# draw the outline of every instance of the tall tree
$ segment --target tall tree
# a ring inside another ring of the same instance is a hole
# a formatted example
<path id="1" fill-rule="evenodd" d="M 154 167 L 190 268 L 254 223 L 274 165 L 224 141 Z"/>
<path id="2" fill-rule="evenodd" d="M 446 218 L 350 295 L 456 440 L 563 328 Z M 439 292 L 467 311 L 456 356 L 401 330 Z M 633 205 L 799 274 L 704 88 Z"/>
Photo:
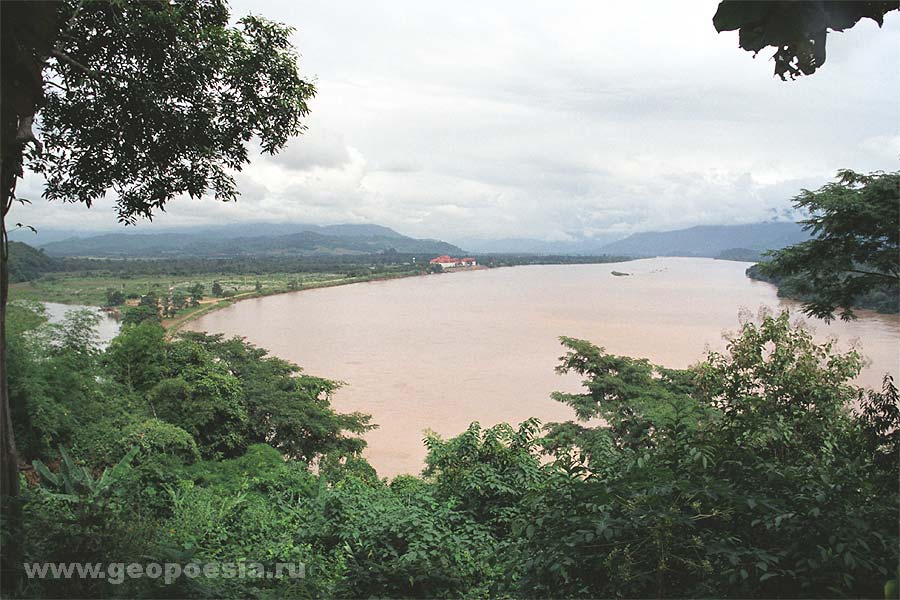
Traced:
<path id="1" fill-rule="evenodd" d="M 900 291 L 900 172 L 860 174 L 849 170 L 838 171 L 837 180 L 815 191 L 803 190 L 795 199 L 795 207 L 809 214 L 809 218 L 801 222 L 814 235 L 811 240 L 773 252 L 773 261 L 759 264 L 759 270 L 766 276 L 777 278 L 791 277 L 791 287 L 805 299 L 804 308 L 806 313 L 830 321 L 838 310 L 842 319 L 853 319 L 853 308 L 859 298 L 875 290 L 884 290 L 896 300 Z"/>
<path id="2" fill-rule="evenodd" d="M 756 54 L 769 45 L 777 49 L 773 56 L 775 73 L 783 80 L 813 73 L 826 62 L 826 41 L 829 31 L 843 31 L 852 27 L 863 18 L 872 19 L 881 27 L 886 13 L 900 9 L 900 0 L 876 1 L 839 0 L 722 0 L 712 21 L 717 31 L 739 30 L 739 47 Z"/>
<path id="3" fill-rule="evenodd" d="M 233 174 L 249 161 L 250 140 L 257 140 L 261 151 L 275 154 L 290 138 L 302 133 L 315 87 L 298 73 L 296 52 L 290 42 L 291 28 L 252 15 L 231 24 L 225 0 L 68 0 L 0 3 L 2 33 L 2 97 L 0 101 L 0 196 L 3 242 L 0 281 L 0 375 L 2 454 L 1 497 L 18 494 L 17 459 L 10 418 L 6 381 L 5 324 L 8 285 L 7 220 L 16 197 L 16 184 L 28 168 L 46 177 L 45 198 L 89 205 L 111 192 L 121 222 L 128 224 L 150 217 L 177 196 L 201 197 L 208 194 L 220 201 L 236 200 L 237 192 Z"/>

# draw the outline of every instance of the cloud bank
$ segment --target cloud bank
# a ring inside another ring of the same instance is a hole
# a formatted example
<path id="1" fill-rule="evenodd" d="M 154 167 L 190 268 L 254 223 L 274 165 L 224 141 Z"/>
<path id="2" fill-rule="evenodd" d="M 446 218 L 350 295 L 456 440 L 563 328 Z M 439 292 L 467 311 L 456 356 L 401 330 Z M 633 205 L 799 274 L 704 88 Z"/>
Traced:
<path id="1" fill-rule="evenodd" d="M 233 1 L 234 17 L 253 12 L 295 26 L 302 71 L 318 81 L 307 132 L 274 157 L 258 156 L 237 178 L 242 198 L 233 204 L 177 199 L 145 229 L 246 221 L 371 222 L 390 226 L 410 235 L 448 239 L 520 237 L 556 239 L 791 218 L 790 200 L 802 187 L 815 188 L 827 182 L 839 168 L 896 170 L 900 165 L 900 131 L 895 98 L 900 82 L 895 60 L 900 43 L 900 13 L 889 14 L 882 30 L 869 20 L 828 38 L 828 62 L 814 76 L 787 83 L 774 78 L 768 50 L 755 57 L 737 48 L 736 33 L 717 34 L 710 23 L 718 2 L 603 3 L 578 1 L 561 4 L 508 2 L 425 3 L 416 1 L 299 3 L 289 0 Z M 19 191 L 35 204 L 15 209 L 11 220 L 52 228 L 108 229 L 116 226 L 111 200 L 91 208 L 40 201 L 40 181 L 29 176 Z"/>

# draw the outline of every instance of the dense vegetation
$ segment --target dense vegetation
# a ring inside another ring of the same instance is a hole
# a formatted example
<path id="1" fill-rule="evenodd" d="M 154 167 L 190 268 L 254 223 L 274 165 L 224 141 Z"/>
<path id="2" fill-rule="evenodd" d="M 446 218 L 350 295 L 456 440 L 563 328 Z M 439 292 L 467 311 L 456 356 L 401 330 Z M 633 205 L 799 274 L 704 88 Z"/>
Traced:
<path id="1" fill-rule="evenodd" d="M 62 268 L 57 260 L 48 256 L 42 251 L 21 242 L 9 242 L 9 282 L 18 283 L 37 279 L 44 274 Z"/>
<path id="2" fill-rule="evenodd" d="M 291 42 L 292 28 L 256 15 L 233 18 L 225 0 L 141 1 L 96 1 L 65 0 L 54 2 L 0 2 L 2 61 L 0 93 L 0 191 L 0 407 L 0 509 L 5 525 L 15 531 L 0 554 L 1 568 L 10 569 L 19 563 L 21 515 L 18 510 L 18 457 L 7 390 L 6 311 L 8 300 L 8 240 L 13 203 L 29 201 L 16 195 L 18 182 L 27 173 L 43 173 L 43 198 L 88 205 L 112 192 L 119 221 L 129 223 L 151 217 L 178 196 L 232 201 L 239 196 L 234 175 L 250 162 L 251 147 L 272 155 L 303 132 L 315 86 L 298 71 L 298 54 Z M 4 589 L 12 585 L 8 576 L 3 578 Z M 32 126 L 39 121 L 39 139 Z"/>
<path id="3" fill-rule="evenodd" d="M 816 295 L 810 290 L 813 286 L 810 280 L 802 275 L 784 276 L 769 273 L 764 271 L 764 265 L 757 264 L 750 267 L 746 270 L 747 276 L 753 279 L 772 283 L 778 287 L 778 295 L 808 303 L 816 300 Z M 876 285 L 854 298 L 849 308 L 866 309 L 888 314 L 895 314 L 900 312 L 900 291 L 896 285 L 886 284 Z"/>
<path id="4" fill-rule="evenodd" d="M 873 308 L 886 312 L 897 312 L 900 299 L 900 171 L 891 173 L 878 172 L 863 174 L 848 170 L 840 170 L 835 181 L 814 191 L 804 190 L 794 198 L 795 207 L 809 215 L 802 223 L 812 236 L 809 240 L 770 253 L 772 259 L 760 264 L 753 274 L 781 284 L 784 293 L 804 300 L 804 313 L 830 321 L 838 312 L 842 319 L 854 319 L 853 307 Z"/>
<path id="5" fill-rule="evenodd" d="M 4 588 L 25 596 L 121 597 L 606 596 L 877 596 L 898 564 L 896 463 L 898 440 L 897 390 L 889 379 L 881 392 L 862 392 L 846 384 L 859 369 L 859 357 L 815 345 L 784 316 L 745 326 L 728 350 L 687 371 L 675 371 L 608 354 L 586 342 L 568 338 L 561 368 L 583 374 L 587 392 L 556 396 L 573 407 L 580 423 L 503 425 L 484 430 L 476 424 L 451 441 L 428 437 L 429 456 L 423 476 L 381 481 L 360 455 L 368 417 L 337 414 L 329 405 L 336 383 L 310 376 L 242 341 L 195 333 L 171 341 L 153 320 L 133 319 L 106 350 L 96 347 L 91 316 L 76 313 L 61 326 L 47 325 L 38 310 L 14 306 L 7 329 L 7 221 L 26 162 L 46 177 L 45 197 L 88 204 L 114 191 L 118 217 L 127 224 L 154 215 L 179 195 L 232 200 L 238 195 L 233 174 L 249 161 L 250 140 L 272 154 L 301 132 L 315 86 L 300 76 L 290 28 L 253 15 L 235 21 L 223 0 L 0 2 L 3 48 L 0 193 L 3 239 L 0 284 L 0 422 L 2 465 Z M 778 75 L 809 74 L 822 65 L 827 31 L 846 29 L 865 17 L 880 21 L 898 2 L 736 2 L 722 2 L 714 23 L 719 30 L 740 29 L 740 46 L 754 52 L 773 45 Z M 308 576 L 296 579 L 181 577 L 169 585 L 156 578 L 123 578 L 120 586 L 100 578 L 30 579 L 15 576 L 22 559 L 39 561 L 305 563 Z M 48 268 L 34 255 L 17 276 L 30 279 Z M 11 424 L 32 470 L 21 474 Z M 311 246 L 307 239 L 289 241 L 300 254 Z"/>
<path id="6" fill-rule="evenodd" d="M 360 455 L 369 421 L 365 415 L 335 413 L 328 401 L 338 384 L 312 376 L 238 339 L 192 333 L 171 341 L 152 323 L 127 326 L 104 351 L 96 347 L 89 315 L 74 312 L 63 325 L 48 325 L 34 308 L 15 306 L 10 321 L 10 390 L 20 451 L 36 467 L 23 475 L 25 559 L 39 561 L 250 563 L 303 562 L 305 578 L 181 577 L 167 585 L 162 579 L 124 577 L 118 585 L 99 579 L 25 579 L 19 593 L 26 596 L 261 597 L 880 597 L 898 565 L 896 460 L 900 446 L 897 390 L 888 378 L 882 391 L 860 391 L 847 383 L 860 369 L 861 357 L 814 344 L 806 330 L 791 328 L 787 314 L 746 324 L 727 350 L 687 370 L 668 370 L 641 360 L 609 355 L 587 342 L 565 338 L 560 368 L 584 376 L 584 393 L 555 395 L 574 409 L 575 420 L 543 427 L 535 421 L 482 429 L 477 423 L 451 440 L 427 436 L 428 458 L 423 475 L 381 480 Z"/>

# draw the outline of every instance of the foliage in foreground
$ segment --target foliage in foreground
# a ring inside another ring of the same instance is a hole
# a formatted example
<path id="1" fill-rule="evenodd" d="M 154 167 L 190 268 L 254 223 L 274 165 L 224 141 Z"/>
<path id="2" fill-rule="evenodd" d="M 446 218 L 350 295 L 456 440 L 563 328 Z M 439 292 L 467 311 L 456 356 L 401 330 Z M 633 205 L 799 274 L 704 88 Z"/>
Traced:
<path id="1" fill-rule="evenodd" d="M 103 352 L 96 347 L 84 316 L 74 315 L 61 327 L 47 326 L 32 312 L 18 308 L 13 318 L 11 379 L 18 433 L 37 471 L 28 475 L 25 500 L 27 560 L 38 561 L 304 563 L 306 578 L 284 579 L 182 577 L 167 586 L 161 579 L 127 579 L 117 586 L 102 580 L 25 580 L 22 596 L 257 597 L 880 597 L 898 564 L 897 465 L 900 442 L 897 390 L 888 378 L 882 391 L 861 391 L 848 383 L 860 369 L 860 356 L 816 343 L 784 315 L 746 324 L 722 355 L 714 353 L 690 370 L 669 370 L 638 359 L 610 355 L 588 342 L 567 338 L 559 369 L 584 376 L 583 393 L 555 395 L 574 409 L 576 420 L 542 427 L 534 420 L 484 429 L 476 423 L 449 441 L 429 434 L 424 475 L 381 480 L 360 455 L 367 418 L 335 413 L 327 404 L 334 386 L 239 340 L 193 333 L 169 342 L 152 322 L 127 327 Z"/>
<path id="2" fill-rule="evenodd" d="M 900 9 L 900 4 L 897 0 L 853 1 L 838 2 L 831 0 L 768 0 L 764 2 L 753 0 L 722 0 L 712 20 L 717 32 L 739 30 L 739 47 L 745 50 L 757 54 L 768 46 L 776 49 L 772 59 L 775 65 L 773 72 L 783 80 L 811 74 L 824 65 L 826 58 L 826 41 L 829 33 L 844 31 L 855 26 L 861 19 L 872 19 L 881 27 L 887 13 Z"/>

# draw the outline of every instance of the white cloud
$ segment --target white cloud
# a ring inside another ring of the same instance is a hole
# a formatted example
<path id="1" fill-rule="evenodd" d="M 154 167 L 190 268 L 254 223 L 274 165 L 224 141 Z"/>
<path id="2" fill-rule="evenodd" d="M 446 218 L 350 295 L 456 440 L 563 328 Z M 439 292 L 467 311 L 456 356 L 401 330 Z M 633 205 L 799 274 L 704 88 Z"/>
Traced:
<path id="1" fill-rule="evenodd" d="M 754 58 L 737 47 L 736 33 L 717 34 L 710 23 L 718 2 L 599 3 L 585 0 L 560 4 L 508 2 L 425 3 L 409 0 L 387 3 L 337 1 L 299 5 L 291 0 L 233 1 L 235 16 L 252 11 L 296 26 L 302 71 L 316 77 L 319 93 L 312 103 L 308 131 L 275 157 L 258 157 L 237 178 L 242 200 L 226 205 L 177 199 L 154 226 L 242 221 L 376 222 L 413 235 L 436 237 L 538 237 L 554 239 L 716 223 L 743 223 L 791 215 L 790 200 L 802 187 L 819 187 L 840 168 L 897 170 L 900 158 L 900 136 L 895 97 L 900 75 L 894 66 L 900 39 L 900 14 L 890 14 L 882 30 L 867 22 L 828 38 L 828 61 L 816 75 L 787 83 L 773 77 L 769 49 Z M 109 200 L 88 211 L 79 206 L 38 205 L 17 210 L 25 220 L 48 226 L 114 227 L 115 217 Z M 22 185 L 32 196 L 38 189 L 33 179 Z"/>

